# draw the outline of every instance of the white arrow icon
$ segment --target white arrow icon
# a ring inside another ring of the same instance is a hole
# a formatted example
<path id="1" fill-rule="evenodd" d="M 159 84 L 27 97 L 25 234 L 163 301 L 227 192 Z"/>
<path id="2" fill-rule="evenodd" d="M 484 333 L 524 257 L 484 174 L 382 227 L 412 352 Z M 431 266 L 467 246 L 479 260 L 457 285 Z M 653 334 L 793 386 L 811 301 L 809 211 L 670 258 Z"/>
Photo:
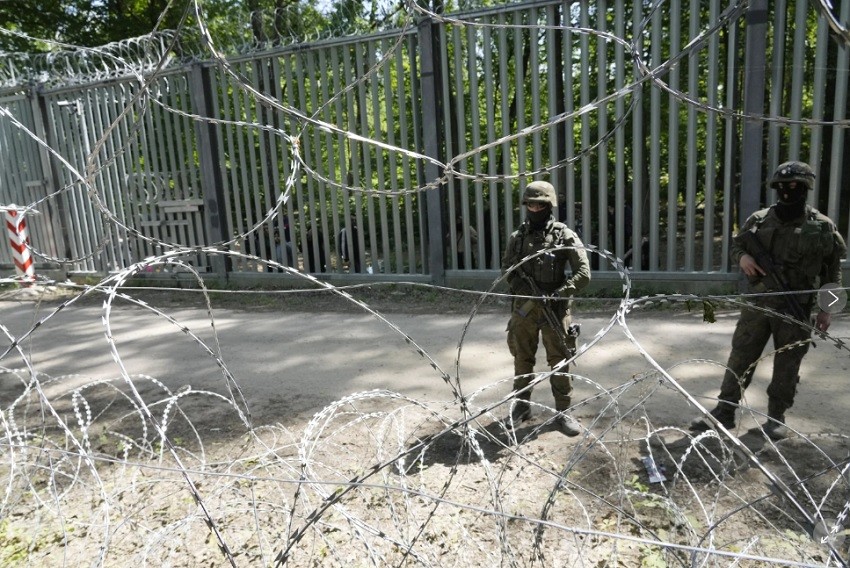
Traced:
<path id="1" fill-rule="evenodd" d="M 845 290 L 835 283 L 829 283 L 820 288 L 817 299 L 818 305 L 822 310 L 834 314 L 838 313 L 843 310 L 847 300 L 847 294 Z"/>
<path id="2" fill-rule="evenodd" d="M 832 307 L 835 303 L 839 301 L 840 298 L 831 290 L 828 290 L 828 293 L 835 299 L 827 305 L 829 306 L 827 307 Z"/>

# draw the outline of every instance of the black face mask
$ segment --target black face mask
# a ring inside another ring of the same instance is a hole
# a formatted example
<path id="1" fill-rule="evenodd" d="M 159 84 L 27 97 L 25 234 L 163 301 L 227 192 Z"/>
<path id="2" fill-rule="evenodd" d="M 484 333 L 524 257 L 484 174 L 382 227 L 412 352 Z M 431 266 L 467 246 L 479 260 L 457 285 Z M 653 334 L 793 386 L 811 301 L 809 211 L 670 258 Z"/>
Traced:
<path id="1" fill-rule="evenodd" d="M 808 189 L 804 186 L 799 185 L 793 188 L 779 187 L 777 190 L 779 195 L 779 199 L 776 205 L 776 212 L 778 217 L 784 222 L 790 221 L 799 218 L 805 211 L 807 193 Z"/>
<path id="2" fill-rule="evenodd" d="M 543 230 L 545 227 L 551 215 L 552 210 L 551 206 L 548 206 L 543 209 L 535 212 L 528 210 L 527 213 L 527 217 L 531 230 Z"/>

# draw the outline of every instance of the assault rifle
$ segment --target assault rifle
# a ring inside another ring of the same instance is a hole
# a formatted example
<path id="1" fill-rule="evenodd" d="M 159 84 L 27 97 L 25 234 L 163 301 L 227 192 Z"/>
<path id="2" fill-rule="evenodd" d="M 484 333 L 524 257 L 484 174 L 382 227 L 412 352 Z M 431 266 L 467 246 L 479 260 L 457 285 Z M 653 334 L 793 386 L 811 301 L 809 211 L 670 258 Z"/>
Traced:
<path id="1" fill-rule="evenodd" d="M 790 313 L 795 319 L 809 326 L 811 325 L 806 311 L 799 302 L 796 296 L 788 285 L 787 281 L 783 276 L 781 272 L 775 264 L 771 255 L 766 249 L 753 231 L 746 231 L 741 237 L 743 244 L 748 245 L 747 249 L 754 252 L 753 256 L 758 264 L 774 281 L 783 293 L 783 297 Z"/>
<path id="2" fill-rule="evenodd" d="M 552 307 L 552 300 L 546 295 L 542 293 L 537 284 L 521 267 L 517 267 L 516 270 L 524 281 L 530 288 L 532 295 L 539 297 L 542 303 L 544 315 L 549 326 L 554 330 L 565 347 L 570 350 L 567 337 L 578 337 L 580 334 L 580 324 L 576 323 L 572 323 L 566 331 L 562 326 L 562 321 L 559 320 Z M 531 308 L 526 305 L 537 300 L 530 300 L 518 309 L 518 313 L 525 318 Z"/>

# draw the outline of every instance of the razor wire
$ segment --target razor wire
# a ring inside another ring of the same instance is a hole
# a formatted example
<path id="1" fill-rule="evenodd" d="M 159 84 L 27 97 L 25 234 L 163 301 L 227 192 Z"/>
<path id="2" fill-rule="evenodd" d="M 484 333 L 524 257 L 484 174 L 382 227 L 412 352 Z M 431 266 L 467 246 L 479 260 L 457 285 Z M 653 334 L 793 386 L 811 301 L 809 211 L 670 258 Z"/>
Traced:
<path id="1" fill-rule="evenodd" d="M 439 566 L 598 565 L 716 566 L 722 565 L 847 566 L 849 557 L 844 541 L 850 498 L 848 438 L 840 432 L 810 433 L 798 430 L 786 441 L 765 440 L 761 450 L 753 450 L 725 428 L 694 435 L 653 417 L 652 401 L 672 392 L 683 413 L 705 411 L 675 374 L 680 366 L 696 363 L 725 371 L 721 362 L 687 358 L 665 367 L 631 328 L 647 305 L 663 302 L 679 305 L 708 301 L 735 307 L 749 304 L 743 296 L 660 295 L 632 298 L 629 272 L 613 254 L 587 245 L 587 252 L 609 261 L 622 278 L 622 295 L 603 326 L 568 360 L 534 377 L 531 387 L 544 385 L 552 373 L 594 357 L 601 341 L 620 331 L 645 364 L 629 378 L 593 377 L 572 372 L 577 400 L 569 412 L 582 415 L 586 432 L 570 444 L 551 431 L 558 413 L 544 404 L 532 403 L 539 417 L 529 428 L 513 429 L 504 420 L 512 400 L 510 372 L 494 369 L 484 386 L 468 391 L 463 371 L 464 347 L 484 301 L 497 297 L 502 277 L 470 304 L 469 317 L 458 324 L 455 357 L 444 362 L 388 316 L 356 297 L 357 287 L 337 286 L 279 263 L 223 249 L 256 230 L 287 202 L 296 174 L 264 219 L 233 240 L 190 248 L 154 239 L 167 252 L 144 259 L 53 307 L 37 306 L 30 329 L 14 335 L 2 322 L 4 388 L 0 474 L 4 487 L 0 508 L 6 539 L 3 560 L 36 563 L 62 557 L 65 563 L 168 565 L 215 564 L 281 566 L 405 565 Z M 306 424 L 256 423 L 245 393 L 251 382 L 229 370 L 216 326 L 214 290 L 185 258 L 198 252 L 265 263 L 304 281 L 304 287 L 283 294 L 331 294 L 379 322 L 389 343 L 405 345 L 422 363 L 408 371 L 445 386 L 443 400 L 422 400 L 390 390 L 353 392 L 316 411 Z M 130 372 L 112 322 L 120 317 L 119 301 L 166 323 L 221 375 L 222 383 L 169 385 L 158 377 Z M 25 346 L 88 297 L 102 297 L 103 336 L 120 375 L 105 379 L 70 373 L 53 377 L 40 372 Z M 190 274 L 204 300 L 211 339 L 135 295 L 127 282 L 152 266 L 170 266 Z M 197 32 L 230 76 L 258 101 L 292 117 L 302 129 L 310 125 L 416 159 L 431 158 L 326 123 L 260 93 L 228 66 L 196 3 Z M 82 172 L 62 160 L 62 165 L 83 185 L 103 219 L 142 239 L 152 239 L 123 224 L 94 188 L 97 149 Z M 644 80 L 662 87 L 663 66 L 590 106 L 499 139 L 508 143 L 628 95 Z M 461 171 L 458 158 L 437 165 L 442 177 L 405 191 L 338 185 L 353 192 L 397 194 L 432 190 L 452 178 L 482 179 L 481 173 Z M 299 150 L 301 132 L 240 121 L 243 126 L 266 129 L 288 140 L 294 163 L 313 178 L 323 179 Z M 846 358 L 846 339 L 824 334 L 825 346 Z M 235 431 L 225 443 L 212 445 L 213 431 L 226 425 Z M 626 40 L 592 30 L 570 29 L 629 46 Z M 78 68 L 59 56 L 49 74 Z M 705 111 L 715 110 L 676 91 L 681 101 Z M 446 18 L 410 3 L 407 13 Z M 764 417 L 744 400 L 742 412 L 758 420 Z M 165 107 L 194 121 L 222 122 Z M 151 64 L 159 69 L 168 56 L 159 51 Z M 730 20 L 746 4 L 737 2 L 726 12 Z M 642 69 L 639 52 L 629 50 Z"/>

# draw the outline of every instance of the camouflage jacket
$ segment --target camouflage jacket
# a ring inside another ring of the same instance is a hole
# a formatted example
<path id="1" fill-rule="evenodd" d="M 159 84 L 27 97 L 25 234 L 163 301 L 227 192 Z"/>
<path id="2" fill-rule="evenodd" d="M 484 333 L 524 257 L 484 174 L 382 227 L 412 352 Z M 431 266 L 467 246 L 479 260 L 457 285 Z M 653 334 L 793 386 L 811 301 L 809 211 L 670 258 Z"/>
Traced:
<path id="1" fill-rule="evenodd" d="M 519 270 L 531 277 L 541 292 L 547 294 L 557 293 L 562 296 L 567 297 L 584 288 L 590 282 L 590 267 L 582 242 L 576 233 L 560 222 L 550 218 L 543 230 L 532 231 L 528 223 L 524 222 L 509 238 L 502 260 L 501 268 L 504 273 L 527 257 L 542 250 L 551 249 L 551 252 L 546 252 L 524 262 L 506 277 L 512 293 L 522 295 L 534 295 Z M 566 271 L 568 265 L 572 274 L 567 278 Z"/>
<path id="2" fill-rule="evenodd" d="M 805 214 L 794 220 L 783 222 L 777 215 L 773 207 L 760 210 L 750 216 L 733 240 L 730 252 L 731 260 L 737 265 L 744 254 L 749 254 L 754 257 L 758 256 L 751 243 L 746 243 L 745 232 L 752 232 L 772 258 L 774 264 L 781 273 L 790 290 L 815 290 L 824 284 L 833 283 L 841 285 L 842 279 L 840 262 L 847 255 L 845 242 L 832 220 L 808 205 Z M 769 276 L 749 277 L 750 292 L 778 292 L 782 287 Z M 800 297 L 801 302 L 812 303 L 814 294 Z"/>

